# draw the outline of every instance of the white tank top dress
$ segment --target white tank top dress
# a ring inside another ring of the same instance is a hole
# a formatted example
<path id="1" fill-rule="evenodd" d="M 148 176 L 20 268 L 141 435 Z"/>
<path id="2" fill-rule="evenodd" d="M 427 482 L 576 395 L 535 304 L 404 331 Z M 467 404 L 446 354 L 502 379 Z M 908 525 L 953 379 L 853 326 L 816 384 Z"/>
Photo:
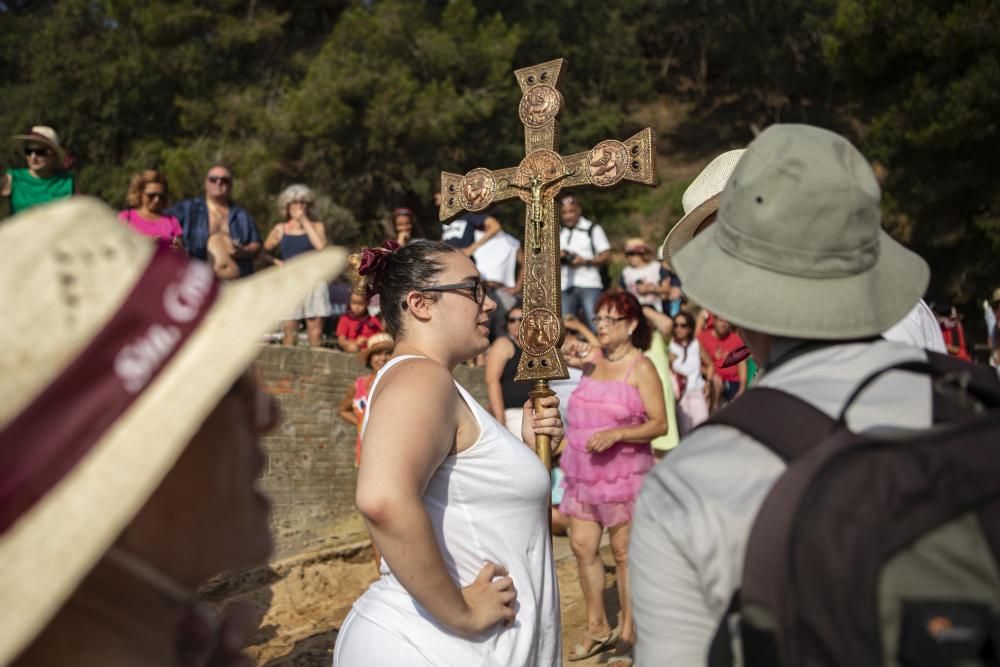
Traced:
<path id="1" fill-rule="evenodd" d="M 383 558 L 380 577 L 355 603 L 338 635 L 335 667 L 392 667 L 415 664 L 404 656 L 420 657 L 428 664 L 437 666 L 532 667 L 558 667 L 562 664 L 558 588 L 548 528 L 550 483 L 548 474 L 534 452 L 498 422 L 456 381 L 457 390 L 472 412 L 481 431 L 476 442 L 466 450 L 447 457 L 431 478 L 422 500 L 434 530 L 448 572 L 460 588 L 472 583 L 487 560 L 506 566 L 518 592 L 516 619 L 510 628 L 499 624 L 476 638 L 461 637 L 441 625 L 408 594 Z M 392 367 L 415 356 L 403 356 L 392 359 L 378 374 L 369 393 L 369 407 L 362 428 L 364 432 L 379 382 Z"/>

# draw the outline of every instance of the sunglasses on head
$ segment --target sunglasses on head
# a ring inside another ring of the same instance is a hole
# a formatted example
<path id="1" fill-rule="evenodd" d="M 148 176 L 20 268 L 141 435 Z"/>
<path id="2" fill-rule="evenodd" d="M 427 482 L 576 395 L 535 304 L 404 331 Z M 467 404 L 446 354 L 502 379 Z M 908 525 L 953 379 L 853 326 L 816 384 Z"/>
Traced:
<path id="1" fill-rule="evenodd" d="M 210 183 L 217 184 L 217 183 L 226 184 L 226 185 L 231 184 L 232 180 L 231 177 L 225 176 L 210 175 L 206 178 Z"/>
<path id="2" fill-rule="evenodd" d="M 27 157 L 34 155 L 45 157 L 49 156 L 51 154 L 51 150 L 47 148 L 41 147 L 29 147 L 24 147 L 24 155 Z"/>

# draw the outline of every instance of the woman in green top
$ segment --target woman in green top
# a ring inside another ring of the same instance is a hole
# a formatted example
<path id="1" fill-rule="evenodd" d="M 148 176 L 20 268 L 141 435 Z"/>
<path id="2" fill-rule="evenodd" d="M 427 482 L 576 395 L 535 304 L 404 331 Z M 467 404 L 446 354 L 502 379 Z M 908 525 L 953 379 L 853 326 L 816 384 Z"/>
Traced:
<path id="1" fill-rule="evenodd" d="M 75 191 L 74 175 L 66 168 L 66 150 L 60 145 L 58 136 L 52 128 L 45 126 L 34 126 L 28 134 L 13 136 L 12 141 L 16 151 L 24 156 L 27 168 L 9 168 L 0 181 L 0 196 L 10 197 L 10 214 L 19 213 L 29 208 L 55 200 L 71 196 Z"/>

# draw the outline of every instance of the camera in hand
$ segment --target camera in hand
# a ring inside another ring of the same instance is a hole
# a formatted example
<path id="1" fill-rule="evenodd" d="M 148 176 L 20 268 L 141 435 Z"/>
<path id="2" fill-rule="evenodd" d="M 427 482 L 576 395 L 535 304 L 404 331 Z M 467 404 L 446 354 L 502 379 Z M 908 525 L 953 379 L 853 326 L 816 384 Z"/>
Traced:
<path id="1" fill-rule="evenodd" d="M 571 266 L 573 261 L 577 256 L 574 252 L 564 250 L 561 256 L 560 261 L 561 265 Z"/>

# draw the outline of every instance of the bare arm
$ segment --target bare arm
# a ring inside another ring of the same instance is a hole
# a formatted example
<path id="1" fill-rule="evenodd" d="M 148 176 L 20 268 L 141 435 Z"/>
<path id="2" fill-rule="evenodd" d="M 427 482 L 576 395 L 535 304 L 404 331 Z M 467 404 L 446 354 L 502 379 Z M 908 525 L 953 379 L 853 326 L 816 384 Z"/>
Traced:
<path id="1" fill-rule="evenodd" d="M 481 237 L 463 250 L 466 255 L 471 257 L 474 253 L 478 249 L 499 233 L 503 229 L 500 223 L 494 216 L 488 216 L 484 222 L 484 232 Z"/>
<path id="2" fill-rule="evenodd" d="M 354 385 L 348 385 L 344 398 L 343 397 L 339 406 L 339 416 L 345 421 L 359 428 L 358 421 L 353 409 L 354 389 Z"/>
<path id="3" fill-rule="evenodd" d="M 474 584 L 461 590 L 448 573 L 428 516 L 421 500 L 431 477 L 455 445 L 458 426 L 459 398 L 451 376 L 446 369 L 428 360 L 409 360 L 392 370 L 369 405 L 370 415 L 363 443 L 356 498 L 358 508 L 364 517 L 375 542 L 398 580 L 414 599 L 442 624 L 464 635 L 474 635 L 502 621 L 513 622 L 514 591 L 506 573 L 495 565 L 486 565 Z M 413 395 L 419 395 L 426 400 L 412 401 Z"/>
<path id="4" fill-rule="evenodd" d="M 343 351 L 352 353 L 360 351 L 360 345 L 357 341 L 361 339 L 350 340 L 346 335 L 338 335 L 338 345 Z"/>
<path id="5" fill-rule="evenodd" d="M 12 188 L 12 180 L 10 174 L 4 173 L 0 178 L 0 196 L 5 197 L 10 197 Z"/>
<path id="6" fill-rule="evenodd" d="M 255 258 L 259 253 L 262 245 L 259 241 L 255 241 L 242 246 L 238 246 L 233 254 L 233 257 L 238 258 Z"/>
<path id="7" fill-rule="evenodd" d="M 610 263 L 611 259 L 611 250 L 605 250 L 597 255 L 589 262 L 593 266 L 600 266 L 605 265 Z"/>
<path id="8" fill-rule="evenodd" d="M 567 365 L 573 368 L 581 369 L 588 363 L 593 364 L 599 349 L 588 343 L 584 342 L 572 337 L 567 337 L 561 349 L 563 355 Z"/>
<path id="9" fill-rule="evenodd" d="M 514 351 L 512 342 L 504 336 L 495 340 L 487 353 L 485 369 L 485 380 L 487 387 L 491 412 L 501 424 L 505 424 L 505 411 L 501 380 L 505 366 L 513 356 Z"/>
<path id="10" fill-rule="evenodd" d="M 564 320 L 564 325 L 566 329 L 581 334 L 586 338 L 588 343 L 595 347 L 600 347 L 600 341 L 596 334 L 580 320 L 575 317 L 566 317 Z"/>
<path id="11" fill-rule="evenodd" d="M 694 335 L 699 335 L 705 328 L 707 322 L 708 314 L 709 314 L 707 310 L 702 309 L 698 314 L 696 318 Z"/>
<path id="12" fill-rule="evenodd" d="M 656 310 L 650 306 L 644 306 L 643 313 L 647 320 L 663 335 L 665 339 L 669 340 L 672 335 L 673 321 L 669 316 Z"/>
<path id="13" fill-rule="evenodd" d="M 324 249 L 327 245 L 325 226 L 322 222 L 315 222 L 307 220 L 303 220 L 302 225 L 310 242 L 315 250 Z"/>
<path id="14" fill-rule="evenodd" d="M 715 367 L 714 362 L 709 355 L 705 347 L 699 344 L 703 375 L 706 381 L 711 381 L 715 374 Z"/>
<path id="15" fill-rule="evenodd" d="M 517 251 L 517 261 L 519 265 L 518 273 L 514 289 L 515 293 L 521 293 L 525 272 L 525 258 L 523 248 L 523 246 L 520 246 Z"/>
<path id="16" fill-rule="evenodd" d="M 667 430 L 666 414 L 662 384 L 654 365 L 648 358 L 643 358 L 634 366 L 633 377 L 648 417 L 647 421 L 640 424 L 619 427 L 594 434 L 587 443 L 587 450 L 593 452 L 604 451 L 617 442 L 648 442 L 665 434 Z"/>
<path id="17" fill-rule="evenodd" d="M 269 253 L 273 252 L 278 246 L 283 235 L 283 223 L 279 223 L 273 227 L 269 233 L 264 243 L 264 250 Z"/>

